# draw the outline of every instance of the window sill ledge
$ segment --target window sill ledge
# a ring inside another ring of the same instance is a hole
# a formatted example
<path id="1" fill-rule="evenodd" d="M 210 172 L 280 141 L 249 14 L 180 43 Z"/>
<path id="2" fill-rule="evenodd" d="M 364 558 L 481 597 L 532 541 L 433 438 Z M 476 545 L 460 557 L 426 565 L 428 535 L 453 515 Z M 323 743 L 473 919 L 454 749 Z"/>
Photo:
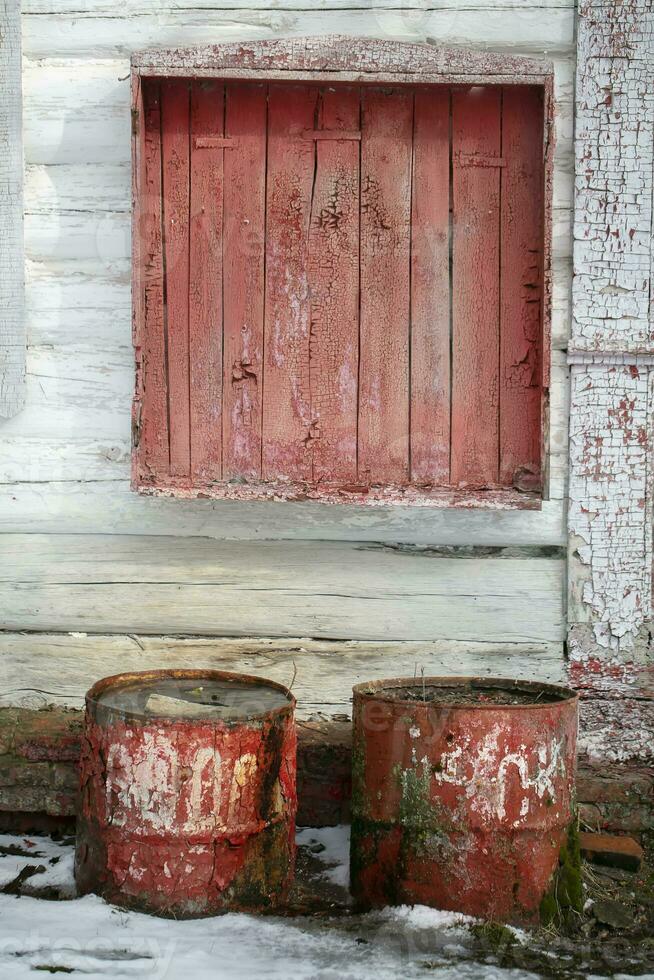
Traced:
<path id="1" fill-rule="evenodd" d="M 325 504 L 375 507 L 398 506 L 444 509 L 534 510 L 541 510 L 543 499 L 540 493 L 509 488 L 488 488 L 462 489 L 390 486 L 320 485 L 280 481 L 248 483 L 238 482 L 216 482 L 192 487 L 187 480 L 182 479 L 164 486 L 137 481 L 132 488 L 142 495 L 173 497 L 183 499 L 235 500 L 256 502 L 267 501 L 301 502 L 311 500 Z"/>

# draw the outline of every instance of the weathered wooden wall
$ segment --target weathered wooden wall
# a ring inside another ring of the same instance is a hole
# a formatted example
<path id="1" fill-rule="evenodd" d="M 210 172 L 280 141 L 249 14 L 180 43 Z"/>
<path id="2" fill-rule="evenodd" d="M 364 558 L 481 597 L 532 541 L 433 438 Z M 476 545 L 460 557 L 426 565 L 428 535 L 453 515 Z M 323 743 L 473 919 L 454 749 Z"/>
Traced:
<path id="1" fill-rule="evenodd" d="M 0 642 L 1 705 L 79 704 L 80 692 L 100 673 L 159 662 L 219 663 L 295 680 L 303 712 L 347 713 L 349 686 L 362 677 L 417 670 L 487 672 L 563 680 L 564 600 L 568 454 L 568 364 L 572 267 L 574 77 L 576 68 L 575 0 L 434 0 L 427 11 L 421 0 L 280 0 L 239 5 L 243 0 L 132 0 L 119 6 L 104 0 L 23 0 L 27 373 L 25 410 L 0 426 L 0 618 L 8 631 Z M 129 55 L 135 48 L 330 32 L 442 43 L 546 57 L 555 62 L 556 141 L 553 189 L 553 296 L 549 496 L 541 511 L 446 510 L 141 498 L 129 491 L 130 405 L 134 380 L 130 317 L 130 170 Z M 577 211 L 588 219 L 577 225 L 577 313 L 571 355 L 574 370 L 570 573 L 572 677 L 584 690 L 582 749 L 585 785 L 581 795 L 599 821 L 651 821 L 651 706 L 649 620 L 652 432 L 650 286 L 652 91 L 645 64 L 652 51 L 652 0 L 581 2 Z M 47 748 L 30 741 L 25 769 L 2 738 L 0 810 L 27 805 L 60 813 L 65 779 Z M 242 642 L 160 636 L 198 631 L 226 635 L 276 635 L 287 640 Z M 8 726 L 27 725 L 19 711 Z"/>
<path id="2" fill-rule="evenodd" d="M 534 640 L 562 645 L 564 631 L 564 546 L 567 426 L 565 350 L 568 336 L 571 269 L 572 138 L 574 51 L 574 2 L 565 0 L 475 0 L 464 7 L 456 0 L 440 0 L 427 12 L 419 0 L 380 4 L 281 0 L 272 8 L 261 0 L 248 5 L 140 0 L 121 6 L 90 0 L 81 6 L 71 0 L 25 0 L 22 17 L 26 206 L 27 403 L 23 412 L 3 425 L 0 446 L 0 527 L 7 574 L 2 597 L 4 625 L 17 629 L 54 629 L 239 632 L 366 638 L 475 638 L 529 645 Z M 554 59 L 557 139 L 554 174 L 552 410 L 549 437 L 551 484 L 542 511 L 441 510 L 271 503 L 145 499 L 129 491 L 130 407 L 134 378 L 130 328 L 130 162 L 129 55 L 136 47 L 335 32 L 451 44 Z M 356 547 L 356 542 L 478 548 L 465 553 L 465 560 L 394 549 L 376 553 Z M 486 553 L 485 546 L 532 548 L 514 559 Z M 99 583 L 93 558 L 103 555 L 110 561 Z M 280 542 L 257 548 L 248 542 Z"/>
<path id="3" fill-rule="evenodd" d="M 23 236 L 23 173 L 21 93 L 21 33 L 20 0 L 3 0 L 0 10 L 0 241 L 3 245 L 0 249 L 0 419 L 11 417 L 23 407 L 25 387 L 24 261 Z"/>

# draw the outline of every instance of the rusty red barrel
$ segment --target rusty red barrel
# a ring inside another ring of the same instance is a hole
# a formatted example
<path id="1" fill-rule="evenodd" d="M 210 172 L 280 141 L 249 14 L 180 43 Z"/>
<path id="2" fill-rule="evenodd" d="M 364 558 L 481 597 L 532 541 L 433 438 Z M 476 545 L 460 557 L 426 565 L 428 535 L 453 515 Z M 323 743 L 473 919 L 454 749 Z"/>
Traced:
<path id="1" fill-rule="evenodd" d="M 86 699 L 86 721 L 81 760 L 81 798 L 75 868 L 80 893 L 96 892 L 115 904 L 178 917 L 208 915 L 225 910 L 268 908 L 285 901 L 293 877 L 296 800 L 296 738 L 293 696 L 284 686 L 255 677 L 214 671 L 189 670 L 133 673 L 106 678 L 91 688 Z"/>
<path id="2" fill-rule="evenodd" d="M 363 907 L 418 903 L 498 920 L 526 923 L 537 920 L 540 903 L 549 886 L 573 816 L 577 723 L 577 696 L 573 691 L 553 685 L 500 679 L 423 677 L 383 680 L 354 687 L 351 885 L 354 896 Z"/>

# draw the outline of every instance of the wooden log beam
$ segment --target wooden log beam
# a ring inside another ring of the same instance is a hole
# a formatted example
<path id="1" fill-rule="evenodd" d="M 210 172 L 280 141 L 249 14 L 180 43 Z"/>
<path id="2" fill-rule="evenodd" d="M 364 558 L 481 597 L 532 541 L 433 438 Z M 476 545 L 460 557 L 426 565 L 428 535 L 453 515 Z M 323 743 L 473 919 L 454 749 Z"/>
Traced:
<path id="1" fill-rule="evenodd" d="M 53 820 L 64 821 L 74 819 L 77 803 L 77 762 L 82 724 L 82 712 L 77 709 L 52 707 L 42 710 L 19 708 L 0 708 L 0 829 L 17 832 L 53 829 Z M 298 727 L 298 826 L 327 826 L 349 821 L 351 754 L 351 722 L 342 716 L 324 720 L 300 721 Z M 654 829 L 654 776 L 650 766 L 629 762 L 595 766 L 582 755 L 577 776 L 577 793 L 583 825 L 592 830 L 627 831 L 634 833 Z"/>
<path id="2" fill-rule="evenodd" d="M 0 298 L 0 418 L 10 418 L 17 414 L 24 406 L 25 358 L 24 283 L 23 207 L 23 175 L 21 41 L 20 0 L 2 0 L 0 7 Z"/>

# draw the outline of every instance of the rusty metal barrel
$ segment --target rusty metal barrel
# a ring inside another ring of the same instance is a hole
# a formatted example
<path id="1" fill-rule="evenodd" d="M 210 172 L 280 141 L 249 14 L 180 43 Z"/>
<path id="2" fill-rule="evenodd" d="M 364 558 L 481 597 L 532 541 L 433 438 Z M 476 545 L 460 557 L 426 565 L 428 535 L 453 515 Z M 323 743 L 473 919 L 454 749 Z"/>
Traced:
<path id="1" fill-rule="evenodd" d="M 204 916 L 235 909 L 259 910 L 285 902 L 294 874 L 296 794 L 296 737 L 293 696 L 284 686 L 257 677 L 207 670 L 168 670 L 125 674 L 104 678 L 88 692 L 80 768 L 81 792 L 75 864 L 76 882 L 81 893 L 93 892 L 118 905 L 176 917 Z"/>
<path id="2" fill-rule="evenodd" d="M 573 819 L 578 697 L 571 689 L 540 683 L 488 678 L 419 677 L 382 680 L 354 687 L 351 888 L 356 901 L 365 908 L 402 904 L 422 904 L 505 922 L 526 923 L 537 921 L 540 903 L 550 886 Z"/>

